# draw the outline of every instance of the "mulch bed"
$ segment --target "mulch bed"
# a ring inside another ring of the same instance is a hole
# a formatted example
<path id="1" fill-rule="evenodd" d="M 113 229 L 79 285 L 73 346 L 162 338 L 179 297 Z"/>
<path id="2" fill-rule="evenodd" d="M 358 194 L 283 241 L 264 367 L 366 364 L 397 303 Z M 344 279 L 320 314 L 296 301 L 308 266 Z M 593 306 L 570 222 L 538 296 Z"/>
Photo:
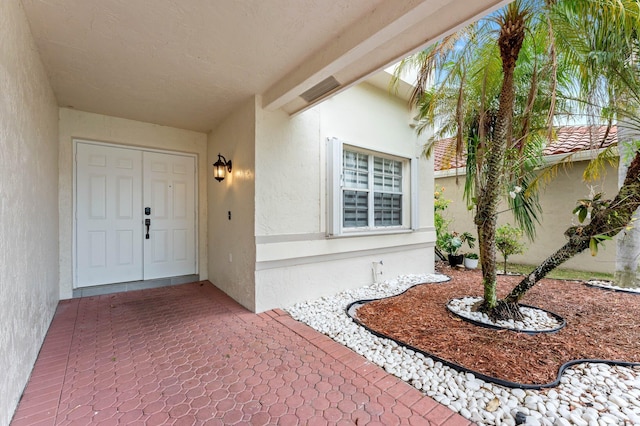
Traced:
<path id="1" fill-rule="evenodd" d="M 448 283 L 419 285 L 401 295 L 368 303 L 357 310 L 358 319 L 368 327 L 380 333 L 474 371 L 500 379 L 523 384 L 546 384 L 556 380 L 560 367 L 569 361 L 579 359 L 598 359 L 640 362 L 640 295 L 606 290 L 587 286 L 580 282 L 549 279 L 541 280 L 520 302 L 556 313 L 565 318 L 568 325 L 557 333 L 530 335 L 503 330 L 492 330 L 474 325 L 455 316 L 446 309 L 446 302 L 453 298 L 467 296 L 482 296 L 481 272 L 455 269 L 439 262 L 437 271 L 452 278 Z M 498 295 L 503 298 L 520 280 L 521 276 L 498 276 Z"/>

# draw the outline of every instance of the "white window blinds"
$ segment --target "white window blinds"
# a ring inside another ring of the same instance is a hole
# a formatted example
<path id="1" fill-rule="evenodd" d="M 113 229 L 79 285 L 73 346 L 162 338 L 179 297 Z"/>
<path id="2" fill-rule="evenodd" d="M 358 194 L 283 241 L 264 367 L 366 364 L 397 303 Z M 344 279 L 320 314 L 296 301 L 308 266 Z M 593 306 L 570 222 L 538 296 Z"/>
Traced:
<path id="1" fill-rule="evenodd" d="M 388 231 L 394 229 L 417 229 L 417 161 L 346 145 L 337 139 L 329 138 L 327 145 L 327 192 L 328 196 L 327 211 L 327 234 L 332 235 L 341 235 L 356 232 Z"/>

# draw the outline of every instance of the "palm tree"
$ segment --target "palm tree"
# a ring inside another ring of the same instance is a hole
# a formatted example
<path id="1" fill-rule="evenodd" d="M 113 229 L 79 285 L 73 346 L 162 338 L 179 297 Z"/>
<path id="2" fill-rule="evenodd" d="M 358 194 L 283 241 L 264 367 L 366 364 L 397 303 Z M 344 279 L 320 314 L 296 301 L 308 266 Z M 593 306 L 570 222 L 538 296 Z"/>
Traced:
<path id="1" fill-rule="evenodd" d="M 516 218 L 531 238 L 539 208 L 531 172 L 536 167 L 543 144 L 551 135 L 554 117 L 571 112 L 569 106 L 577 106 L 610 119 L 623 116 L 631 118 L 640 93 L 634 79 L 638 77 L 637 69 L 629 65 L 628 45 L 637 46 L 638 0 L 583 0 L 557 3 L 551 0 L 526 2 L 517 0 L 496 13 L 402 62 L 396 75 L 402 73 L 403 67 L 414 65 L 419 69 L 419 78 L 412 99 L 418 110 L 419 132 L 438 124 L 438 128 L 425 147 L 425 154 L 429 153 L 434 140 L 455 134 L 455 155 L 467 152 L 466 200 L 476 208 L 475 222 L 477 226 L 482 263 L 484 294 L 483 310 L 495 317 L 517 317 L 518 311 L 513 302 L 523 296 L 515 289 L 509 298 L 499 302 L 496 296 L 496 261 L 495 236 L 498 200 L 512 187 L 524 188 L 514 200 L 507 198 Z M 616 211 L 624 219 L 631 202 L 601 205 L 605 211 Z M 564 261 L 585 248 L 581 239 L 555 259 Z M 616 228 L 606 228 L 597 222 L 588 229 L 608 235 L 625 227 L 618 220 Z M 602 241 L 596 233 L 586 239 L 588 247 Z M 633 185 L 625 181 L 624 191 L 633 193 Z M 555 261 L 544 265 L 539 272 L 555 266 Z M 635 5 L 635 13 L 622 13 Z M 624 21 L 620 28 L 616 27 L 621 16 Z M 606 103 L 598 105 L 596 99 L 603 99 Z"/>
<path id="2" fill-rule="evenodd" d="M 496 256 L 495 237 L 499 200 L 513 188 L 521 188 L 516 197 L 507 199 L 516 219 L 532 238 L 535 232 L 535 222 L 540 211 L 536 192 L 527 190 L 534 168 L 540 164 L 540 157 L 553 103 L 549 97 L 540 95 L 557 83 L 557 68 L 549 58 L 550 42 L 548 20 L 540 19 L 542 3 L 517 0 L 498 12 L 448 37 L 428 49 L 405 60 L 398 69 L 397 77 L 407 65 L 419 68 L 419 80 L 411 100 L 418 108 L 419 133 L 438 124 L 438 129 L 424 149 L 428 155 L 434 140 L 455 133 L 455 150 L 459 155 L 466 149 L 468 170 L 465 183 L 465 195 L 468 203 L 476 208 L 475 221 L 478 233 L 484 285 L 484 310 L 493 314 L 498 306 L 496 291 Z"/>
<path id="3" fill-rule="evenodd" d="M 500 27 L 499 36 L 497 42 L 502 63 L 502 85 L 500 93 L 493 137 L 487 146 L 485 166 L 486 170 L 482 175 L 481 185 L 478 192 L 476 214 L 474 220 L 477 227 L 484 288 L 484 301 L 483 310 L 492 313 L 498 306 L 496 287 L 497 283 L 496 270 L 496 246 L 495 241 L 500 193 L 504 179 L 504 161 L 507 145 L 513 138 L 513 112 L 515 97 L 515 89 L 514 74 L 519 54 L 525 38 L 527 22 L 528 10 L 521 8 L 521 2 L 515 2 L 508 5 L 504 13 L 497 16 L 496 21 Z"/>

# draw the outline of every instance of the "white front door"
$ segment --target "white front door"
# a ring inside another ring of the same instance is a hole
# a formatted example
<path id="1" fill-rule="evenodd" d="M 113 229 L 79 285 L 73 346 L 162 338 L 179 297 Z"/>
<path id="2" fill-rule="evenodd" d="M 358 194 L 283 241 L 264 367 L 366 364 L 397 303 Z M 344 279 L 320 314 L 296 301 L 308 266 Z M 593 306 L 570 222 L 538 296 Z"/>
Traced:
<path id="1" fill-rule="evenodd" d="M 144 187 L 143 202 L 145 209 L 150 208 L 149 215 L 145 214 L 145 228 L 147 219 L 150 225 L 148 236 L 145 229 L 144 249 L 144 279 L 150 279 L 171 276 L 195 274 L 195 165 L 193 157 L 182 156 L 151 152 L 143 152 Z"/>
<path id="2" fill-rule="evenodd" d="M 96 285 L 192 274 L 196 274 L 195 213 L 195 159 L 191 156 L 146 152 L 136 149 L 124 148 L 78 142 L 76 153 L 76 288 Z M 149 223 L 148 239 L 146 223 L 147 219 Z"/>
<path id="3" fill-rule="evenodd" d="M 142 151 L 136 150 L 78 143 L 76 154 L 77 168 L 76 201 L 77 219 L 76 224 L 77 282 L 78 286 L 88 286 L 119 282 L 143 280 L 142 231 L 141 213 L 142 203 Z"/>

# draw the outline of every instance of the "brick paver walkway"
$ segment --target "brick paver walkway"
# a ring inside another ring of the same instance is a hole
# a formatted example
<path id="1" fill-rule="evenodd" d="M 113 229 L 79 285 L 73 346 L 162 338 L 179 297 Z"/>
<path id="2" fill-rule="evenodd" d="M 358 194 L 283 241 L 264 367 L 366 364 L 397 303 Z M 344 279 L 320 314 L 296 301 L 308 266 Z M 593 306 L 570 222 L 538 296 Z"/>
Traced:
<path id="1" fill-rule="evenodd" d="M 257 315 L 249 312 L 208 282 L 61 301 L 11 425 L 114 425 L 118 424 L 175 425 L 212 424 L 345 425 L 404 424 L 471 425 L 468 421 L 341 345 L 278 310 Z"/>

